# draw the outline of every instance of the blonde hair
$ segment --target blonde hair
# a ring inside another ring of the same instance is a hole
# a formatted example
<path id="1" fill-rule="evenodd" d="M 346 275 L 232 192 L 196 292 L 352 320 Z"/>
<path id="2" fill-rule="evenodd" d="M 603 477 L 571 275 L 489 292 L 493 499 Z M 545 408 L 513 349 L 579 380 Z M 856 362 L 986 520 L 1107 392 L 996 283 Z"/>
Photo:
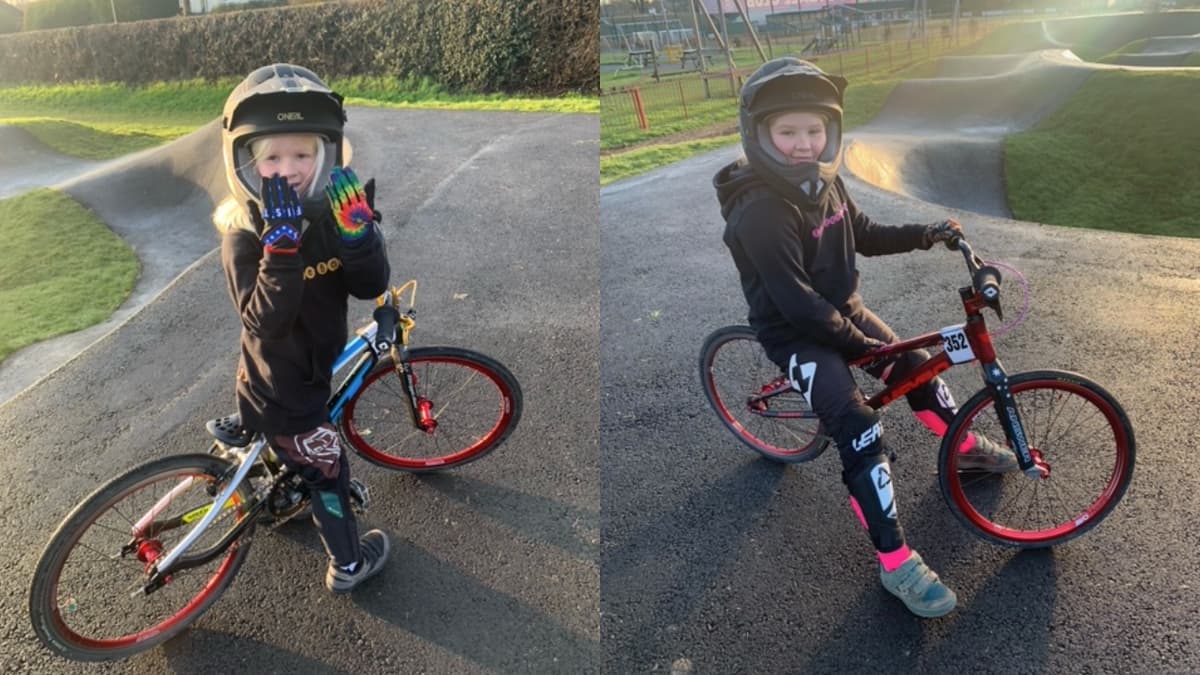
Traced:
<path id="1" fill-rule="evenodd" d="M 245 205 L 240 203 L 231 195 L 218 204 L 212 215 L 214 225 L 218 231 L 222 233 L 240 229 L 257 232 Z M 246 164 L 238 168 L 238 172 L 255 168 L 260 160 L 273 152 L 278 136 L 266 136 L 252 140 L 249 144 L 250 158 Z M 325 158 L 325 144 L 318 134 L 289 134 L 311 138 L 314 146 L 314 172 L 324 166 Z M 310 180 L 305 197 L 312 197 L 316 192 L 318 182 L 315 175 Z"/>

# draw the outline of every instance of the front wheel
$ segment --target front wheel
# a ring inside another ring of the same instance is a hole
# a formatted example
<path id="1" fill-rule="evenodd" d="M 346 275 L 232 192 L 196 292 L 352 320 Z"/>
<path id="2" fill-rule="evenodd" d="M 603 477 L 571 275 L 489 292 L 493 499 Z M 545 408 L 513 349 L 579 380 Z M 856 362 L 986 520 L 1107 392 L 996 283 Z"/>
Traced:
<path id="1" fill-rule="evenodd" d="M 1001 446 L 1007 443 L 990 390 L 979 391 L 964 405 L 943 437 L 939 460 L 941 490 L 951 511 L 971 530 L 988 541 L 1023 548 L 1040 548 L 1062 543 L 1089 531 L 1108 515 L 1122 498 L 1131 480 L 1135 461 L 1135 443 L 1131 425 L 1123 409 L 1108 392 L 1084 376 L 1061 371 L 1037 371 L 1010 376 L 1009 385 L 1039 476 L 1034 479 L 1019 471 L 999 475 L 958 470 L 959 450 L 974 443 L 973 434 L 982 434 Z"/>
<path id="2" fill-rule="evenodd" d="M 206 564 L 172 573 L 169 583 L 148 595 L 140 591 L 154 562 L 173 548 L 210 507 L 232 464 L 226 460 L 208 455 L 179 455 L 156 460 L 135 468 L 103 485 L 72 511 L 50 539 L 36 567 L 30 593 L 30 614 L 35 632 L 48 649 L 73 660 L 98 661 L 125 658 L 150 649 L 185 629 L 210 607 L 229 585 L 248 553 L 249 537 L 241 536 L 225 552 Z M 234 492 L 223 513 L 188 550 L 195 553 L 213 545 L 249 512 L 252 494 L 245 482 Z"/>
<path id="3" fill-rule="evenodd" d="M 361 388 L 346 405 L 341 424 L 344 435 L 353 448 L 367 460 L 388 468 L 416 472 L 436 471 L 462 465 L 481 457 L 498 447 L 516 427 L 522 413 L 522 393 L 516 378 L 502 364 L 482 354 L 450 346 L 410 349 L 405 364 L 415 379 L 415 407 L 418 419 L 414 420 L 404 386 L 390 356 L 383 358 L 367 376 Z"/>
<path id="4" fill-rule="evenodd" d="M 815 413 L 800 393 L 795 390 L 776 364 L 768 359 L 752 328 L 741 324 L 717 329 L 705 339 L 700 352 L 699 365 L 701 383 L 706 397 L 722 423 L 739 440 L 771 461 L 782 463 L 794 463 L 810 461 L 820 455 L 830 443 Z"/>

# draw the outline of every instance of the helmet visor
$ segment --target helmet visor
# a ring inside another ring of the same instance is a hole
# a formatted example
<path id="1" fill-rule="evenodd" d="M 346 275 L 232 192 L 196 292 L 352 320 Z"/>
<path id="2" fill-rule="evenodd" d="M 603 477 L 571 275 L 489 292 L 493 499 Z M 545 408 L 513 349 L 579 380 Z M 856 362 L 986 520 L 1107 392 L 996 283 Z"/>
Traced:
<path id="1" fill-rule="evenodd" d="M 303 200 L 321 195 L 328 183 L 331 171 L 339 162 L 339 147 L 324 135 L 309 133 L 261 134 L 238 139 L 233 146 L 234 177 L 251 197 L 261 201 L 260 187 L 262 179 L 276 173 L 286 178 Z"/>

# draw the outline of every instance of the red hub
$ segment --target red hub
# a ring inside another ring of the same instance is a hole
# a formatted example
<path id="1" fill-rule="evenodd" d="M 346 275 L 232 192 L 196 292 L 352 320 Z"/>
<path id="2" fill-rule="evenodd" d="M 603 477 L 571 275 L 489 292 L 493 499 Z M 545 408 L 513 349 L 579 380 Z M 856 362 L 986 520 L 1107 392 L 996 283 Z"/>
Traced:
<path id="1" fill-rule="evenodd" d="M 421 398 L 417 401 L 418 425 L 422 430 L 428 433 L 432 433 L 436 428 L 438 423 L 432 414 L 433 404 L 429 399 Z"/>
<path id="2" fill-rule="evenodd" d="M 160 542 L 156 540 L 144 540 L 138 545 L 136 553 L 138 560 L 144 563 L 148 573 L 162 553 L 162 546 Z"/>

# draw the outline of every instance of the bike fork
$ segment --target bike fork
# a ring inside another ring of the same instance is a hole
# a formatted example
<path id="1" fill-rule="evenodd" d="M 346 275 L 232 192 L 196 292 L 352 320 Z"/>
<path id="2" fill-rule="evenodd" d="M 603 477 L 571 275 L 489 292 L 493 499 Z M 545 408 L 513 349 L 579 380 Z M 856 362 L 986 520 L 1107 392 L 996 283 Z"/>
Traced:
<path id="1" fill-rule="evenodd" d="M 997 416 L 1007 438 L 1018 459 L 1019 468 L 1030 478 L 1043 478 L 1043 471 L 1034 458 L 1028 443 L 1021 417 L 1010 389 L 1008 377 L 998 360 L 982 364 L 984 382 L 992 394 Z"/>
<path id="2" fill-rule="evenodd" d="M 399 358 L 397 354 L 393 353 L 393 359 L 397 374 L 400 378 L 409 406 L 410 417 L 415 427 L 425 432 L 431 432 L 437 427 L 437 420 L 432 411 L 432 401 L 418 397 L 416 378 L 412 368 Z"/>

